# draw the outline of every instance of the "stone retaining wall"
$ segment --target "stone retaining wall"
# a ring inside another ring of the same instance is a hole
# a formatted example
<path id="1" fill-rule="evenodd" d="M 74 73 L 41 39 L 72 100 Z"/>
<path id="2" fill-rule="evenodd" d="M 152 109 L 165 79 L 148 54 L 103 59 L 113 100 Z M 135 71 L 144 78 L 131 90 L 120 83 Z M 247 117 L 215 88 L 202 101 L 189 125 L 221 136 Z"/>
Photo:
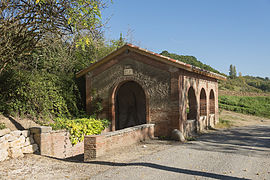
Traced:
<path id="1" fill-rule="evenodd" d="M 34 139 L 40 147 L 40 155 L 42 155 L 59 158 L 66 158 L 74 156 L 81 154 L 83 154 L 84 148 L 84 143 L 82 142 L 77 143 L 76 145 L 72 145 L 69 138 L 70 136 L 69 132 L 65 130 L 59 130 L 55 131 L 50 127 L 44 126 L 40 126 L 42 127 L 36 127 L 30 128 L 31 134 L 33 134 L 34 138 Z"/>
<path id="2" fill-rule="evenodd" d="M 0 130 L 0 162 L 10 158 L 14 158 L 23 157 L 25 153 L 26 154 L 29 153 L 33 153 L 38 150 L 38 146 L 39 145 L 35 144 L 32 134 L 31 136 L 29 130 L 18 131 L 20 130 L 14 131 L 10 131 L 10 129 L 2 129 L 4 130 Z"/>
<path id="3" fill-rule="evenodd" d="M 116 131 L 104 133 L 104 134 L 97 135 L 85 136 L 84 143 L 84 161 L 88 161 L 97 157 L 99 157 L 110 151 L 110 150 L 122 147 L 131 145 L 147 139 L 151 139 L 154 138 L 154 124 L 142 124 L 144 125 L 140 125 Z"/>

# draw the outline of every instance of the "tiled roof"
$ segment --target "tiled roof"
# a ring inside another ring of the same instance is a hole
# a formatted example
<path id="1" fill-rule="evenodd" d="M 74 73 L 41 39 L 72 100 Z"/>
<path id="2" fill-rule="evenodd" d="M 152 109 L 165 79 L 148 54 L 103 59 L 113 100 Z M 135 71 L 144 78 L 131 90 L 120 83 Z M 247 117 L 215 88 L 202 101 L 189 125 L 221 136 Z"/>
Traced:
<path id="1" fill-rule="evenodd" d="M 224 80 L 227 78 L 219 74 L 209 71 L 203 69 L 174 59 L 161 55 L 139 47 L 132 44 L 127 44 L 125 45 L 119 49 L 118 49 L 107 56 L 96 62 L 92 64 L 88 67 L 82 70 L 76 74 L 76 76 L 77 78 L 81 76 L 94 69 L 104 63 L 108 61 L 114 57 L 122 53 L 126 50 L 134 51 L 140 54 L 148 56 L 155 59 L 182 69 L 199 74 L 217 79 Z"/>

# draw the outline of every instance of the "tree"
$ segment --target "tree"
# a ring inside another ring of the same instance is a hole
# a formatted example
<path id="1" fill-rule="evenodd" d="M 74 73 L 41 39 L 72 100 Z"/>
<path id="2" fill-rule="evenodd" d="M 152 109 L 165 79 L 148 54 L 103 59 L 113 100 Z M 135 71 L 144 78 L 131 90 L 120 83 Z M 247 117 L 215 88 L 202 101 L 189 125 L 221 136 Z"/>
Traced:
<path id="1" fill-rule="evenodd" d="M 238 74 L 239 78 L 242 78 L 242 73 L 240 71 Z"/>
<path id="2" fill-rule="evenodd" d="M 40 41 L 44 39 L 45 36 L 50 36 L 53 38 L 64 38 L 69 42 L 76 40 L 78 46 L 91 43 L 88 36 L 82 36 L 86 32 L 91 35 L 92 38 L 96 38 L 100 36 L 102 24 L 101 21 L 101 9 L 106 5 L 100 0 L 22 0 L 1 0 L 0 3 L 0 76 L 3 70 L 13 63 L 18 61 L 31 54 L 36 49 L 40 47 Z M 78 36 L 75 40 L 74 35 Z"/>
<path id="3" fill-rule="evenodd" d="M 230 78 L 236 78 L 237 76 L 236 67 L 231 64 L 229 70 L 229 74 Z"/>

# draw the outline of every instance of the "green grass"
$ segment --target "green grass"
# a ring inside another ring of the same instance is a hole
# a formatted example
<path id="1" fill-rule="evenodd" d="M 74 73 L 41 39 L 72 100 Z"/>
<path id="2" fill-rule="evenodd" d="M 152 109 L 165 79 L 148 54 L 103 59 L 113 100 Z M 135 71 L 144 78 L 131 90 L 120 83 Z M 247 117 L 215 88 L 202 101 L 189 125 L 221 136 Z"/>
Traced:
<path id="1" fill-rule="evenodd" d="M 236 96 L 219 96 L 219 106 L 221 109 L 225 109 L 231 111 L 247 114 L 263 117 L 270 118 L 270 97 L 248 97 L 242 96 L 244 97 Z"/>
<path id="2" fill-rule="evenodd" d="M 228 120 L 225 120 L 221 118 L 220 117 L 219 122 L 216 126 L 216 128 L 222 128 L 220 129 L 226 128 L 230 128 L 232 126 L 232 122 Z"/>

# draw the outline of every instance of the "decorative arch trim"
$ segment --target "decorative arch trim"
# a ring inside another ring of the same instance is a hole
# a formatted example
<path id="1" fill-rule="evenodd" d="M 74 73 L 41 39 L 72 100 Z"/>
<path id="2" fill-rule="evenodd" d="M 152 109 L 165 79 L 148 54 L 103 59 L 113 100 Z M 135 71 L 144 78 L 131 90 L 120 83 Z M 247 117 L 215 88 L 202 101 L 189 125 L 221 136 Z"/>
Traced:
<path id="1" fill-rule="evenodd" d="M 111 130 L 114 131 L 116 130 L 116 124 L 115 101 L 116 96 L 119 89 L 122 85 L 128 82 L 130 82 L 132 81 L 140 85 L 144 92 L 146 101 L 146 122 L 147 124 L 150 123 L 150 117 L 149 102 L 150 96 L 148 92 L 146 91 L 146 87 L 144 86 L 142 82 L 135 77 L 121 77 L 117 82 L 116 81 L 112 87 L 110 95 L 110 101 L 109 99 L 110 105 L 110 114 L 112 126 L 111 125 Z"/>

